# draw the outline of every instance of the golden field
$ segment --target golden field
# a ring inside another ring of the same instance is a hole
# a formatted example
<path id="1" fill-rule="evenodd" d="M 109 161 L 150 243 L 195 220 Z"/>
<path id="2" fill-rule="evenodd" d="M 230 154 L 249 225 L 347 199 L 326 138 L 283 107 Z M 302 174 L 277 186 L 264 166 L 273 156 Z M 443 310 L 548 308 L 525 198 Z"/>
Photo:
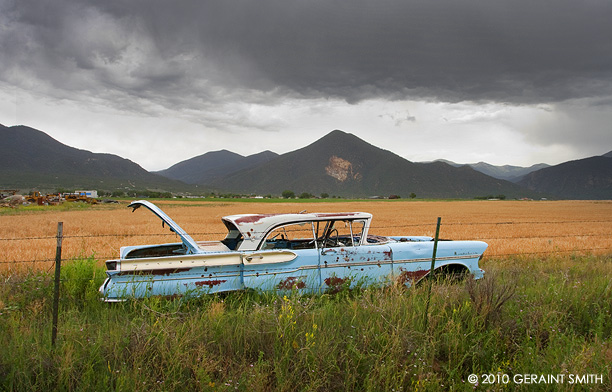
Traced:
<path id="1" fill-rule="evenodd" d="M 579 253 L 612 254 L 612 201 L 379 201 L 288 203 L 199 202 L 170 200 L 156 202 L 164 211 L 197 240 L 223 239 L 226 229 L 219 218 L 226 215 L 245 213 L 282 213 L 303 211 L 320 212 L 362 211 L 374 214 L 370 233 L 381 235 L 434 235 L 437 217 L 442 217 L 440 238 L 459 240 L 482 240 L 490 244 L 484 258 L 509 255 L 560 253 L 566 254 Z M 80 210 L 60 210 L 52 208 L 39 211 L 5 211 L 0 217 L 0 270 L 18 271 L 29 268 L 49 269 L 55 257 L 57 222 L 63 222 L 64 232 L 62 259 L 93 255 L 101 261 L 117 257 L 120 246 L 172 242 L 177 241 L 177 237 L 161 226 L 160 220 L 147 210 L 141 208 L 133 213 L 124 204 L 114 206 L 102 205 Z"/>

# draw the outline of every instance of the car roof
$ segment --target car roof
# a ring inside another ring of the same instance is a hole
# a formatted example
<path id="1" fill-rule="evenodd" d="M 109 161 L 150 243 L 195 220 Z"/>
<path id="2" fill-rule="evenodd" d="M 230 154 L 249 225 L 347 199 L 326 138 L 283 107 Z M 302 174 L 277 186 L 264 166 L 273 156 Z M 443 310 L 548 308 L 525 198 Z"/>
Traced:
<path id="1" fill-rule="evenodd" d="M 226 216 L 222 218 L 224 221 L 232 223 L 243 235 L 245 238 L 258 239 L 275 227 L 287 224 L 317 221 L 342 220 L 370 220 L 373 214 L 362 212 L 335 212 L 333 213 L 312 213 L 268 214 L 243 214 Z"/>
<path id="2" fill-rule="evenodd" d="M 246 240 L 240 248 L 248 250 L 252 248 L 255 249 L 265 234 L 274 228 L 282 225 L 296 223 L 304 223 L 315 221 L 356 220 L 367 220 L 366 225 L 366 231 L 373 214 L 361 212 L 342 212 L 340 213 L 305 213 L 283 214 L 244 214 L 227 216 L 222 218 L 230 230 L 232 225 L 241 233 L 244 239 L 249 239 L 248 244 Z M 127 205 L 135 210 L 140 207 L 144 206 L 151 211 L 170 227 L 171 230 L 180 236 L 183 243 L 187 248 L 189 253 L 200 253 L 204 252 L 199 246 L 197 242 L 156 205 L 145 200 L 138 200 Z"/>

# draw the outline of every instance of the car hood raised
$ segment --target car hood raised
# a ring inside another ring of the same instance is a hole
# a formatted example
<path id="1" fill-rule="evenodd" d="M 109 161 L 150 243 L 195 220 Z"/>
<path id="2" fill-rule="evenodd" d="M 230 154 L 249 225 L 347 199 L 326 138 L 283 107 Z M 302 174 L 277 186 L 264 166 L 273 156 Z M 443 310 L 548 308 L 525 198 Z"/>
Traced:
<path id="1" fill-rule="evenodd" d="M 134 211 L 140 207 L 144 206 L 156 215 L 169 227 L 171 231 L 177 234 L 181 239 L 184 245 L 186 246 L 188 254 L 200 253 L 200 249 L 195 240 L 189 235 L 175 222 L 166 214 L 162 210 L 152 203 L 144 200 L 140 200 L 138 201 L 134 201 L 127 206 L 134 209 L 132 210 Z"/>

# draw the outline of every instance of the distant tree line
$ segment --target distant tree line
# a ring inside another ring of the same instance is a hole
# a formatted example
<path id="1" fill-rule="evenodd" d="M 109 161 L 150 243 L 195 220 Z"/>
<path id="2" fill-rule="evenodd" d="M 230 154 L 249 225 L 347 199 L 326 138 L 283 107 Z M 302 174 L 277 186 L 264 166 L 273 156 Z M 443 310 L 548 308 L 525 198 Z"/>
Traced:
<path id="1" fill-rule="evenodd" d="M 282 198 L 289 199 L 295 199 L 296 195 L 294 191 L 286 190 L 281 193 Z M 303 199 L 317 198 L 318 197 L 308 192 L 303 192 L 296 198 Z M 321 193 L 319 198 L 324 199 L 330 198 L 330 194 L 323 192 L 325 193 Z M 389 196 L 388 195 L 388 199 L 400 199 L 401 196 L 394 194 Z M 412 193 L 408 196 L 412 199 L 416 198 L 416 193 Z M 331 198 L 340 198 L 342 197 L 333 195 Z M 375 197 L 378 198 L 384 198 L 382 197 Z"/>
<path id="2" fill-rule="evenodd" d="M 169 192 L 155 191 L 143 189 L 132 189 L 128 190 L 116 190 L 112 191 L 104 190 L 97 190 L 98 197 L 117 198 L 174 198 L 172 197 L 182 198 L 186 196 Z M 334 195 L 324 192 L 317 196 L 309 192 L 303 192 L 298 195 L 293 190 L 286 190 L 281 193 L 281 198 L 288 199 L 311 199 L 315 198 L 322 199 L 341 199 L 344 197 Z M 196 197 L 225 198 L 229 199 L 234 198 L 260 198 L 271 199 L 279 196 L 274 196 L 270 193 L 263 196 L 254 194 L 219 193 L 215 192 L 209 192 Z M 75 189 L 57 188 L 55 193 L 73 193 Z M 401 196 L 393 194 L 386 197 L 378 196 L 373 198 L 401 199 Z M 476 199 L 505 198 L 505 195 L 496 196 L 476 197 Z M 416 198 L 416 193 L 411 193 L 408 197 L 412 199 Z"/>
<path id="3" fill-rule="evenodd" d="M 479 200 L 489 200 L 493 199 L 504 200 L 506 199 L 506 196 L 502 194 L 500 195 L 495 196 L 491 195 L 485 196 L 480 196 L 474 197 L 474 199 Z"/>

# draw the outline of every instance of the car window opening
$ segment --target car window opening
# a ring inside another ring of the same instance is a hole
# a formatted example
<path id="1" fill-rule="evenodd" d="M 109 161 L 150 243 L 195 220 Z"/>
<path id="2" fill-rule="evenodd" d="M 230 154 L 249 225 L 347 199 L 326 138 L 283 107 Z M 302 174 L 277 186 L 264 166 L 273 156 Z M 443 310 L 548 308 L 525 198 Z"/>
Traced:
<path id="1" fill-rule="evenodd" d="M 242 242 L 243 241 L 243 237 L 240 231 L 236 227 L 233 223 L 224 220 L 223 222 L 228 230 L 227 236 L 221 242 L 231 250 L 237 250 Z"/>

